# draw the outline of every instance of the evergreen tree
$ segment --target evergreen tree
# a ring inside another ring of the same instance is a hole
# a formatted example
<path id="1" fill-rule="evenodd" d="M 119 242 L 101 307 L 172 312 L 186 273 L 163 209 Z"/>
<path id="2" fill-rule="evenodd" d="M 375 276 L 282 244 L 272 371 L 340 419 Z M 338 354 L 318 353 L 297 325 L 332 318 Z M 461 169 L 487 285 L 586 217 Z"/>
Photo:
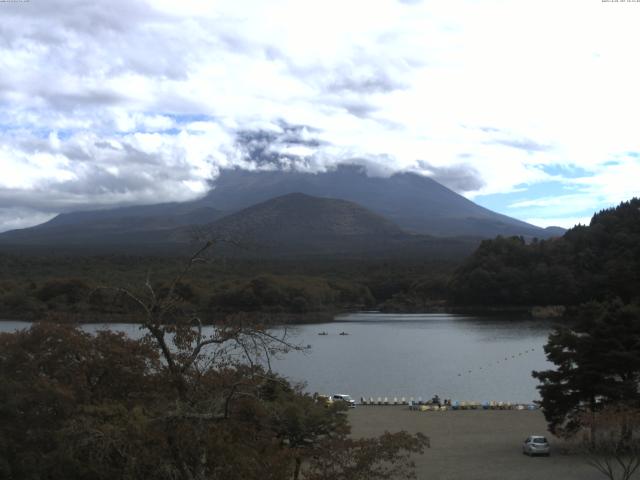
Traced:
<path id="1" fill-rule="evenodd" d="M 563 237 L 540 241 L 525 242 L 522 238 L 514 237 L 483 241 L 479 248 L 454 274 L 450 284 L 449 300 L 455 304 L 478 305 L 574 305 L 593 300 L 603 301 L 618 297 L 625 302 L 637 301 L 640 290 L 640 198 L 635 198 L 614 208 L 601 211 L 593 216 L 589 226 L 577 226 L 567 231 Z"/>
<path id="2" fill-rule="evenodd" d="M 618 300 L 607 304 L 591 302 L 576 309 L 572 314 L 572 326 L 560 328 L 551 333 L 545 349 L 548 360 L 557 365 L 555 370 L 533 372 L 533 376 L 542 382 L 538 387 L 542 398 L 541 405 L 552 433 L 569 436 L 582 426 L 585 412 L 594 412 L 607 405 L 623 405 L 629 408 L 640 407 L 639 381 L 640 377 L 640 309 L 634 305 L 624 305 Z"/>

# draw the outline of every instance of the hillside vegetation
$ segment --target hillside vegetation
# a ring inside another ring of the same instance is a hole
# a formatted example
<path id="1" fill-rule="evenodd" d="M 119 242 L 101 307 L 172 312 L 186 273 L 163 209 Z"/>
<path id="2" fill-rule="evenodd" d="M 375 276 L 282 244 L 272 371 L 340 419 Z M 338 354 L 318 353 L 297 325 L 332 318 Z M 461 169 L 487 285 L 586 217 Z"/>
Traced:
<path id="1" fill-rule="evenodd" d="M 456 272 L 449 286 L 449 298 L 452 303 L 462 305 L 550 305 L 555 304 L 574 305 L 593 300 L 602 300 L 618 297 L 626 303 L 638 299 L 640 295 L 640 199 L 635 198 L 614 208 L 604 210 L 594 215 L 589 226 L 577 226 L 566 232 L 564 237 L 527 243 L 520 237 L 499 238 L 483 241 L 478 249 Z"/>
<path id="2" fill-rule="evenodd" d="M 259 260 L 213 258 L 179 286 L 179 292 L 183 299 L 206 318 L 215 318 L 230 312 L 272 313 L 277 319 L 291 319 L 297 322 L 331 318 L 338 311 L 379 308 L 395 310 L 422 310 L 444 303 L 447 282 L 457 263 L 426 258 L 365 260 L 323 257 L 300 259 Z M 0 318 L 38 320 L 47 318 L 86 321 L 128 321 L 132 304 L 100 287 L 105 286 L 139 284 L 148 278 L 159 289 L 168 282 L 183 260 L 180 256 L 95 255 L 36 255 L 0 254 L 0 270 L 7 273 L 0 278 Z"/>

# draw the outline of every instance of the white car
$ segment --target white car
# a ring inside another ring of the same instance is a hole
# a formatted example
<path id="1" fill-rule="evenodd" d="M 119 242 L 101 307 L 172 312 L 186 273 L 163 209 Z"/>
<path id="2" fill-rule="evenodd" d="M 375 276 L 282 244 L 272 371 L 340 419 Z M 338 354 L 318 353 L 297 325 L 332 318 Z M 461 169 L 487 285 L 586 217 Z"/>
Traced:
<path id="1" fill-rule="evenodd" d="M 354 400 L 347 394 L 333 394 L 331 398 L 333 402 L 346 402 L 348 407 L 355 408 L 356 404 L 355 400 Z"/>
<path id="2" fill-rule="evenodd" d="M 529 455 L 531 456 L 535 455 L 539 455 L 550 456 L 550 448 L 549 444 L 547 440 L 544 436 L 530 436 L 524 441 L 522 449 L 523 454 Z"/>

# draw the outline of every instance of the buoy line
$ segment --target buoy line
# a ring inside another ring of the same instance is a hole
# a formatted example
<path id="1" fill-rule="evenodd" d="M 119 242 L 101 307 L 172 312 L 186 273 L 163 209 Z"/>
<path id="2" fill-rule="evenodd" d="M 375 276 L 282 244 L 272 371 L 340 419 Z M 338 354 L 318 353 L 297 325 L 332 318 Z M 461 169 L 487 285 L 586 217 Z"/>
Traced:
<path id="1" fill-rule="evenodd" d="M 507 361 L 526 355 L 535 351 L 535 348 L 531 348 L 511 355 L 511 356 L 507 355 L 503 360 L 497 360 L 494 362 L 489 362 L 488 364 L 484 364 L 477 369 L 480 370 L 484 370 Z M 468 369 L 465 374 L 470 374 L 473 373 L 473 369 Z M 464 371 L 457 374 L 458 378 L 464 374 Z"/>

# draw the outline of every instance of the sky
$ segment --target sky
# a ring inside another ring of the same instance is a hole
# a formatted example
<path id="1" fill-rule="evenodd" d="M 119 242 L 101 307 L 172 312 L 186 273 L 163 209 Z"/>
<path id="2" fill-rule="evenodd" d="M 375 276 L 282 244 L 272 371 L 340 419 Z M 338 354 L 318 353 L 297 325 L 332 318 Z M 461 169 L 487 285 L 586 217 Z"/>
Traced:
<path id="1" fill-rule="evenodd" d="M 482 206 L 541 226 L 586 224 L 594 212 L 638 195 L 640 188 L 640 61 L 640 2 L 608 2 L 601 0 L 278 0 L 144 1 L 33 0 L 0 2 L 0 231 L 35 225 L 63 212 L 199 198 L 207 193 L 221 168 L 282 168 L 321 172 L 343 162 L 365 165 L 370 175 L 389 175 L 400 170 L 428 175 Z"/>

